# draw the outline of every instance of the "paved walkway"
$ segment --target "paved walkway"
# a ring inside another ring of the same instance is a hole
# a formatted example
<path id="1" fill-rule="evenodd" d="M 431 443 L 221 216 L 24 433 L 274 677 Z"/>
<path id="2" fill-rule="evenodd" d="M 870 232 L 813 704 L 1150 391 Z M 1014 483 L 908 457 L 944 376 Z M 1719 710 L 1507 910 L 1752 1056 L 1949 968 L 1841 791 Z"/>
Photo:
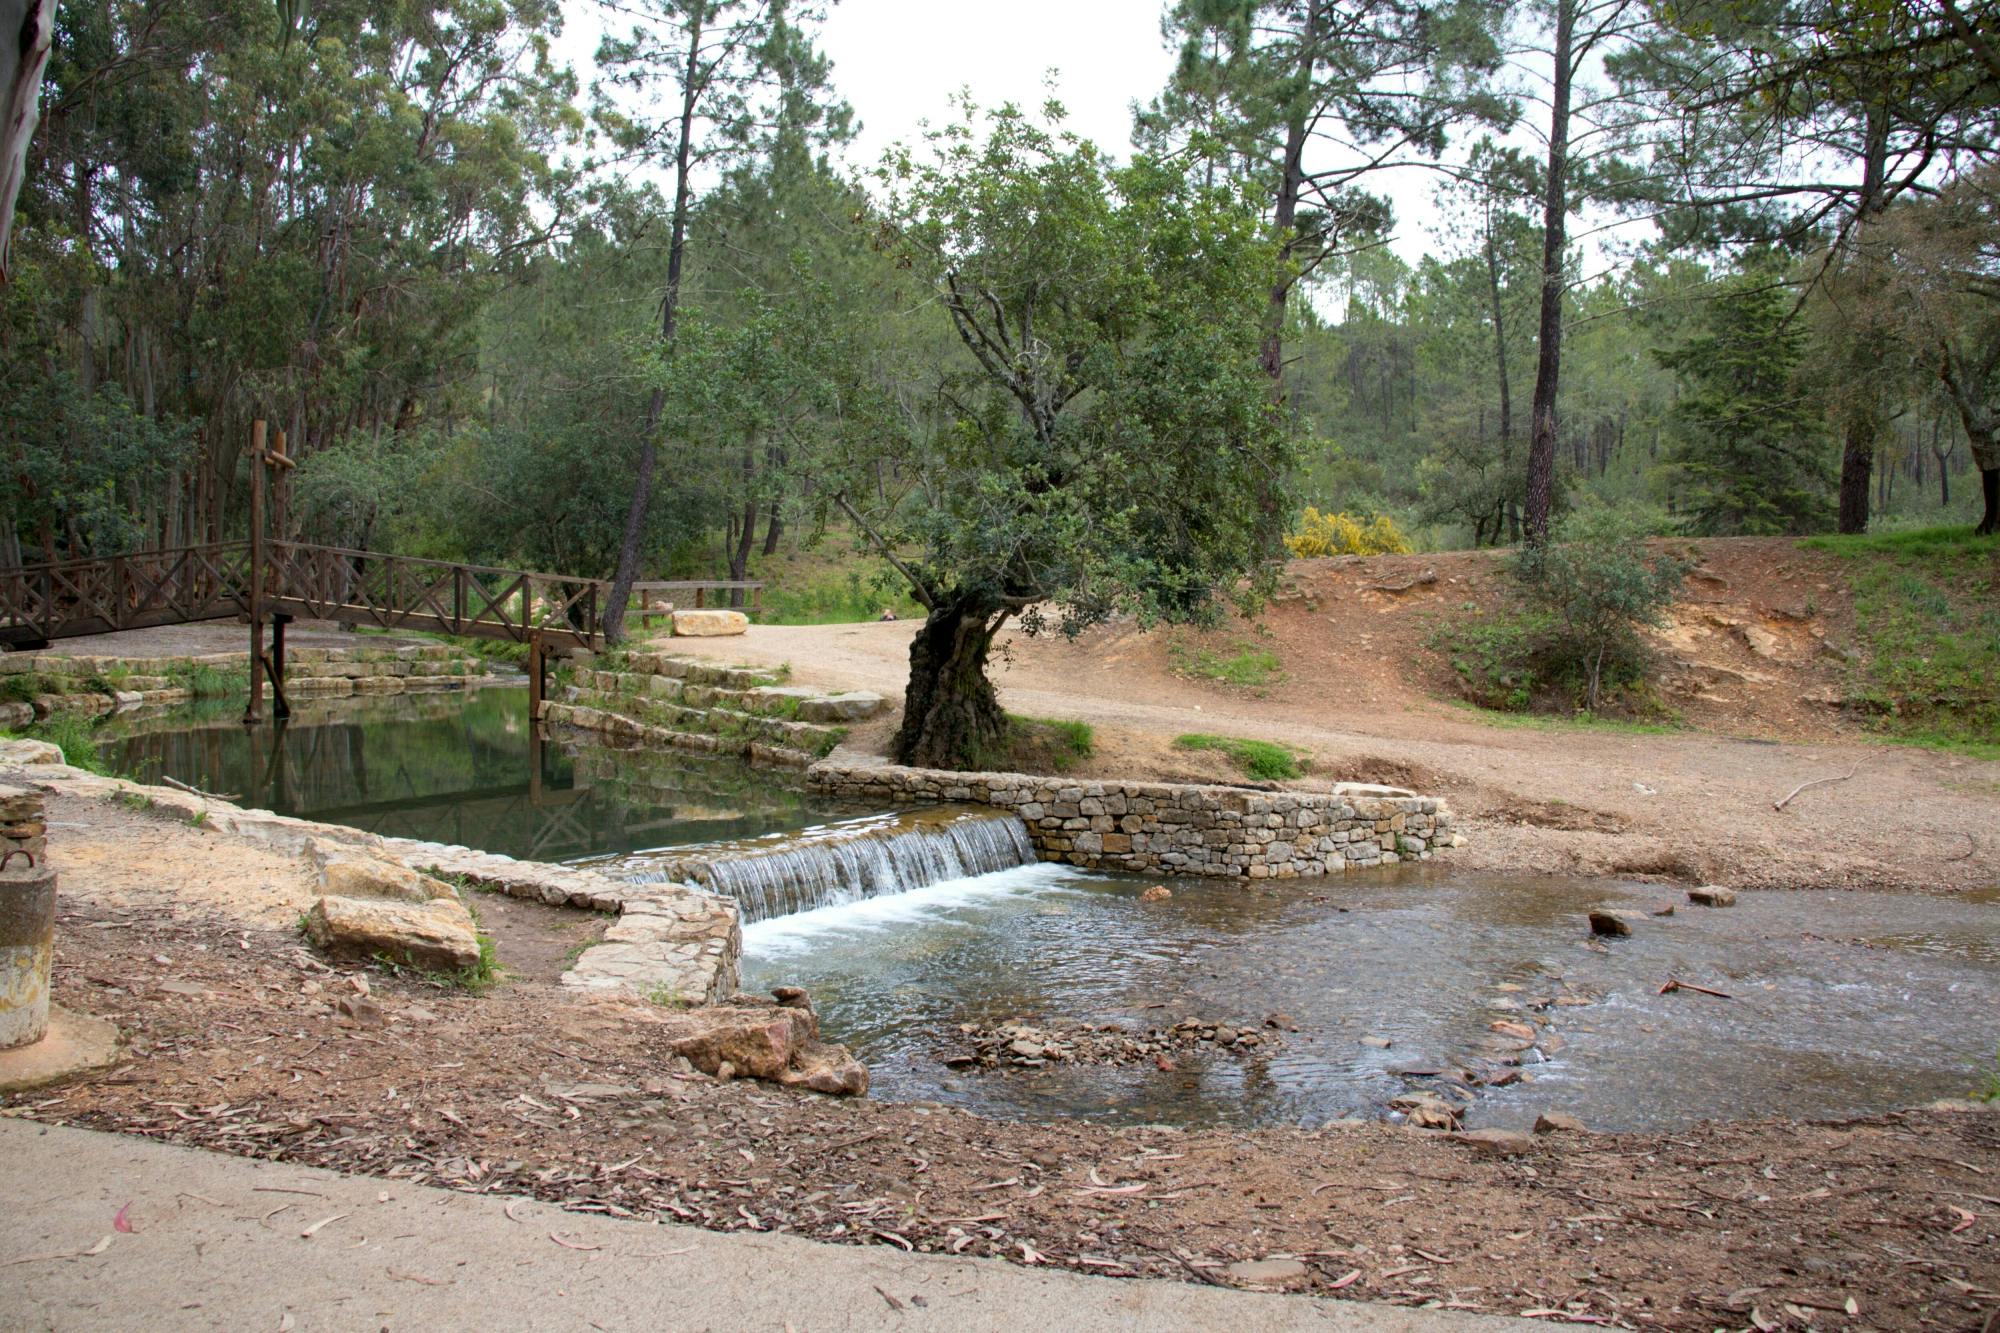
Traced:
<path id="1" fill-rule="evenodd" d="M 792 1330 L 796 1333 L 865 1329 L 1092 1333 L 1096 1330 L 1383 1330 L 1389 1333 L 1480 1333 L 1529 1323 L 1150 1281 L 1093 1278 L 981 1260 L 905 1255 L 884 1248 L 828 1245 L 782 1235 L 731 1234 L 565 1213 L 551 1206 L 252 1161 L 114 1135 L 0 1119 L 0 1162 L 10 1198 L 0 1213 L 0 1325 L 8 1329 L 480 1329 Z"/>

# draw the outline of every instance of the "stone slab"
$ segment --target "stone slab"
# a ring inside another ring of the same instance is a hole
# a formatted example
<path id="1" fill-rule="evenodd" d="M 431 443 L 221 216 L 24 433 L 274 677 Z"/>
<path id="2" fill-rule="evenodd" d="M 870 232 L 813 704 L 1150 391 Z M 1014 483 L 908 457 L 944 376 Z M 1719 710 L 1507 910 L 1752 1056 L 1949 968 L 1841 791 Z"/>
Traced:
<path id="1" fill-rule="evenodd" d="M 119 1032 L 112 1022 L 51 1005 L 48 1031 L 40 1041 L 12 1050 L 0 1051 L 0 1095 L 21 1092 L 115 1064 L 119 1053 Z"/>

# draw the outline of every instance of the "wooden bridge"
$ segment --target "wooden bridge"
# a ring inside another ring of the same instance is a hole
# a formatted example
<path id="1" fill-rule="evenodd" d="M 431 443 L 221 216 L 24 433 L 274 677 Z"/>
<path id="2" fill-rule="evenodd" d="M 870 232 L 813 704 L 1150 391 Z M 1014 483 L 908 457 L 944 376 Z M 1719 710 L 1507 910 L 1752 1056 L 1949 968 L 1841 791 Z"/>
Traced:
<path id="1" fill-rule="evenodd" d="M 389 630 L 418 630 L 521 643 L 529 645 L 531 691 L 539 701 L 544 653 L 603 647 L 602 615 L 607 585 L 600 581 L 276 540 L 252 540 L 0 569 L 0 642 L 15 648 L 42 647 L 55 640 L 149 627 L 234 619 L 250 624 L 252 675 L 248 722 L 260 717 L 263 684 L 273 686 L 277 716 L 290 713 L 284 694 L 284 626 L 294 619 L 316 619 Z M 265 624 L 273 628 L 269 652 L 264 645 Z"/>

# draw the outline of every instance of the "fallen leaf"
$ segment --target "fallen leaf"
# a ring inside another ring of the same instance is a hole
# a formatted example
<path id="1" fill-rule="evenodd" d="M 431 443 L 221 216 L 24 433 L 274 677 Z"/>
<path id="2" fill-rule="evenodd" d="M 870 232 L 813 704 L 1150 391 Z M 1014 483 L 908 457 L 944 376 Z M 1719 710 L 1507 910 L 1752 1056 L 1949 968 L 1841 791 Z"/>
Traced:
<path id="1" fill-rule="evenodd" d="M 333 1222 L 349 1216 L 346 1212 L 329 1216 L 303 1229 L 300 1234 L 302 1238 L 310 1239 L 320 1230 Z"/>
<path id="2" fill-rule="evenodd" d="M 120 1208 L 114 1218 L 114 1231 L 121 1233 L 131 1234 L 135 1231 L 129 1220 L 130 1201 Z"/>

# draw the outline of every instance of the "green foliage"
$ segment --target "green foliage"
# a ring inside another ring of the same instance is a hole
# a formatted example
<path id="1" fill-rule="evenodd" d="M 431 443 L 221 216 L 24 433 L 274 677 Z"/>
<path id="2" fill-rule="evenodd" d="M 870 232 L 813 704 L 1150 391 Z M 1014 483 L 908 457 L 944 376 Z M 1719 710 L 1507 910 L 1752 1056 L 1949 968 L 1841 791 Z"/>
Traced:
<path id="1" fill-rule="evenodd" d="M 1772 280 L 1753 276 L 1736 280 L 1709 306 L 1703 332 L 1658 357 L 1679 375 L 1684 390 L 1671 415 L 1679 438 L 1664 460 L 1665 484 L 1688 532 L 1700 535 L 1805 533 L 1830 526 L 1832 477 L 1822 414 L 1800 378 L 1808 334 L 1792 310 L 1793 298 Z"/>
<path id="2" fill-rule="evenodd" d="M 205 663 L 183 663 L 170 666 L 161 673 L 172 685 L 187 689 L 193 699 L 228 697 L 247 693 L 249 682 L 248 667 L 219 668 Z"/>
<path id="3" fill-rule="evenodd" d="M 1527 712 L 1549 687 L 1544 649 L 1550 637 L 1547 617 L 1502 613 L 1477 619 L 1448 621 L 1433 629 L 1426 643 L 1444 654 L 1460 682 L 1465 699 L 1480 707 L 1511 713 Z"/>
<path id="4" fill-rule="evenodd" d="M 143 812 L 151 809 L 154 803 L 151 797 L 141 792 L 128 790 L 122 790 L 118 794 L 119 803 L 129 810 L 136 812 Z"/>
<path id="5" fill-rule="evenodd" d="M 1285 744 L 1253 739 L 1228 737 L 1197 733 L 1179 735 L 1174 743 L 1177 748 L 1194 751 L 1218 751 L 1227 755 L 1247 776 L 1264 781 L 1285 781 L 1300 778 L 1311 768 L 1307 751 Z"/>
<path id="6" fill-rule="evenodd" d="M 1261 480 L 1284 474 L 1289 453 L 1256 361 L 1264 299 L 1277 259 L 1250 209 L 1226 191 L 1199 189 L 1148 160 L 1121 170 L 1067 131 L 1043 129 L 1010 106 L 988 116 L 983 138 L 963 123 L 932 134 L 927 158 L 905 149 L 890 172 L 898 254 L 935 287 L 961 341 L 964 372 L 948 382 L 949 417 L 936 432 L 882 432 L 878 449 L 847 452 L 829 483 L 859 506 L 875 466 L 893 465 L 914 483 L 893 507 L 873 505 L 872 524 L 893 549 L 916 553 L 910 568 L 939 602 L 970 595 L 989 613 L 1020 610 L 1026 627 L 1075 634 L 1122 611 L 1145 622 L 1213 619 L 1217 592 L 1253 569 L 1264 523 L 1256 498 Z"/>
<path id="7" fill-rule="evenodd" d="M 1168 655 L 1175 671 L 1185 676 L 1243 689 L 1258 690 L 1283 680 L 1282 659 L 1273 651 L 1242 639 L 1232 645 L 1234 651 L 1227 653 L 1205 647 L 1189 645 L 1177 637 L 1168 641 Z"/>
<path id="8" fill-rule="evenodd" d="M 1008 713 L 1001 745 L 976 749 L 966 761 L 973 771 L 1015 772 L 1064 774 L 1094 755 L 1094 730 L 1090 724 L 1078 721 L 1034 718 Z"/>
<path id="9" fill-rule="evenodd" d="M 1634 536 L 1629 519 L 1615 510 L 1601 507 L 1578 511 L 1560 527 L 1559 540 L 1539 550 L 1523 549 L 1514 570 L 1530 607 L 1546 617 L 1543 650 L 1571 664 L 1582 680 L 1584 708 L 1596 712 L 1607 676 L 1629 680 L 1643 677 L 1647 653 L 1637 631 L 1643 626 L 1658 625 L 1681 588 L 1687 563 L 1664 552 L 1647 557 Z"/>
<path id="10" fill-rule="evenodd" d="M 756 617 L 761 624 L 810 625 L 877 621 L 885 609 L 894 611 L 898 619 L 921 618 L 923 609 L 913 600 L 907 585 L 883 576 L 869 577 L 861 569 L 829 570 L 815 577 L 774 584 L 763 591 L 763 608 Z"/>
<path id="11" fill-rule="evenodd" d="M 67 765 L 104 776 L 116 776 L 102 755 L 93 733 L 93 720 L 76 712 L 55 712 L 15 731 L 3 733 L 8 739 L 35 739 L 55 745 L 62 750 Z"/>
<path id="12" fill-rule="evenodd" d="M 1815 538 L 1804 545 L 1838 554 L 1848 561 L 1861 654 L 1849 677 L 1849 697 L 1880 731 L 1900 739 L 2000 759 L 2000 611 L 1991 592 L 2000 576 L 2000 538 L 1974 536 L 1965 528 L 1952 528 L 1879 535 Z"/>

